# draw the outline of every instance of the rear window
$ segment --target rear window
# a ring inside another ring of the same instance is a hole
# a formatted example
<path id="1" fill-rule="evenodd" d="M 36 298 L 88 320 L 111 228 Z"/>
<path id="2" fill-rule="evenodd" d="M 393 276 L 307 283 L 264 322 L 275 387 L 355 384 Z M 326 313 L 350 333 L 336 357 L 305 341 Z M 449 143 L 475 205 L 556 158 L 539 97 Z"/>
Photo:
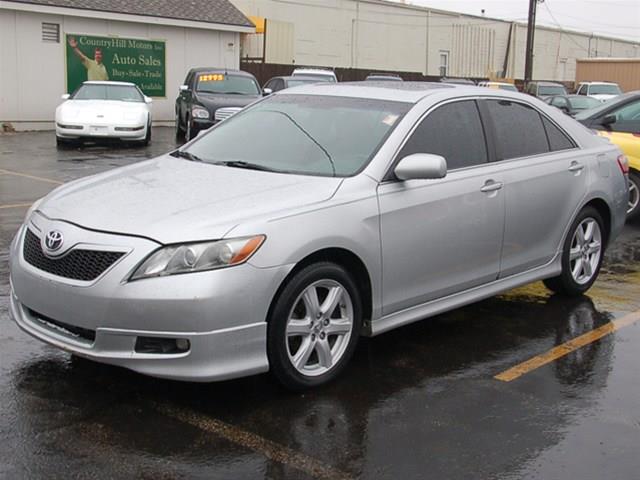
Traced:
<path id="1" fill-rule="evenodd" d="M 622 93 L 620 89 L 617 85 L 591 85 L 589 89 L 589 94 L 592 95 L 603 94 L 618 95 Z"/>
<path id="2" fill-rule="evenodd" d="M 566 91 L 564 87 L 559 85 L 557 86 L 546 86 L 540 85 L 538 88 L 538 95 L 566 95 Z"/>

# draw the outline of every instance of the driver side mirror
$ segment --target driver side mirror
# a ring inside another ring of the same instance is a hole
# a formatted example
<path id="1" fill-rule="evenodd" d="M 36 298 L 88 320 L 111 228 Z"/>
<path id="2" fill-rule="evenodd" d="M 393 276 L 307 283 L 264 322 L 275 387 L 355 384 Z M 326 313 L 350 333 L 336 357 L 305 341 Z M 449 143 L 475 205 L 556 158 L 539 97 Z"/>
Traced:
<path id="1" fill-rule="evenodd" d="M 264 88 L 263 90 L 263 94 L 264 96 L 268 96 L 272 94 L 273 92 L 274 91 L 270 88 Z"/>
<path id="2" fill-rule="evenodd" d="M 151 97 L 145 96 L 144 99 L 145 103 L 150 104 L 154 101 L 153 100 Z"/>
<path id="3" fill-rule="evenodd" d="M 561 110 L 566 114 L 570 114 L 570 112 L 569 108 L 565 105 L 558 107 Z"/>
<path id="4" fill-rule="evenodd" d="M 187 85 L 180 85 L 179 90 L 181 92 L 188 91 L 189 89 Z"/>
<path id="5" fill-rule="evenodd" d="M 70 94 L 66 93 L 62 95 L 61 94 L 61 99 L 66 100 L 68 100 L 70 98 Z"/>
<path id="6" fill-rule="evenodd" d="M 609 126 L 615 123 L 616 123 L 617 119 L 615 115 L 613 114 L 607 114 L 609 115 L 605 115 L 600 121 L 601 126 Z"/>
<path id="7" fill-rule="evenodd" d="M 416 153 L 405 157 L 395 166 L 394 173 L 397 178 L 403 181 L 415 179 L 435 179 L 444 178 L 447 173 L 447 166 L 445 158 L 438 155 L 430 154 Z"/>

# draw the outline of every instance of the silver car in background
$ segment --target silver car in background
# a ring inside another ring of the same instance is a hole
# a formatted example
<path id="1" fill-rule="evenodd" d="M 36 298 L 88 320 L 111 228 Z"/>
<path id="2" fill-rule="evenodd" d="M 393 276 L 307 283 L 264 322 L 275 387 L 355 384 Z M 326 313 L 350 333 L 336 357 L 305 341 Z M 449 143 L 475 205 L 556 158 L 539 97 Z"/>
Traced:
<path id="1" fill-rule="evenodd" d="M 270 96 L 239 113 L 171 154 L 68 183 L 32 206 L 10 250 L 11 314 L 20 327 L 34 337 L 83 357 L 159 377 L 196 381 L 221 380 L 269 371 L 292 390 L 313 387 L 331 380 L 347 365 L 360 335 L 375 335 L 539 279 L 560 294 L 580 295 L 595 282 L 606 246 L 618 235 L 626 218 L 628 165 L 618 149 L 555 109 L 531 97 L 507 91 L 441 84 L 393 82 L 303 86 Z"/>

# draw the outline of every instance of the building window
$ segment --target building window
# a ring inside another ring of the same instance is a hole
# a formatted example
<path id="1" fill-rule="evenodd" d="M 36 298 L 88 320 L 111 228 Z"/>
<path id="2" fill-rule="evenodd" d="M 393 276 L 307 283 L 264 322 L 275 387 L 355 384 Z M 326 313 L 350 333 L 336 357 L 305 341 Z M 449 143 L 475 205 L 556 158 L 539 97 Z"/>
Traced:
<path id="1" fill-rule="evenodd" d="M 60 43 L 60 25 L 56 23 L 52 23 L 42 22 L 42 42 L 49 42 Z"/>
<path id="2" fill-rule="evenodd" d="M 445 77 L 448 76 L 449 70 L 449 51 L 445 51 L 441 50 L 439 53 L 440 62 L 439 71 L 441 77 Z"/>

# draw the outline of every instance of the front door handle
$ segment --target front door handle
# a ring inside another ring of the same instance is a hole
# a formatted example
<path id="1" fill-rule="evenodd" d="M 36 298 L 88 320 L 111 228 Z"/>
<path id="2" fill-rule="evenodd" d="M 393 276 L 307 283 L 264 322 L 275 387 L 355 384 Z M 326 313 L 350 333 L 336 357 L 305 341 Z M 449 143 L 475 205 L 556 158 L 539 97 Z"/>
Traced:
<path id="1" fill-rule="evenodd" d="M 572 162 L 568 170 L 571 172 L 578 172 L 584 169 L 584 165 L 575 161 L 573 162 Z"/>
<path id="2" fill-rule="evenodd" d="M 503 187 L 503 183 L 501 182 L 496 182 L 492 180 L 488 180 L 485 184 L 480 190 L 481 192 L 486 193 L 495 191 L 499 190 Z"/>

